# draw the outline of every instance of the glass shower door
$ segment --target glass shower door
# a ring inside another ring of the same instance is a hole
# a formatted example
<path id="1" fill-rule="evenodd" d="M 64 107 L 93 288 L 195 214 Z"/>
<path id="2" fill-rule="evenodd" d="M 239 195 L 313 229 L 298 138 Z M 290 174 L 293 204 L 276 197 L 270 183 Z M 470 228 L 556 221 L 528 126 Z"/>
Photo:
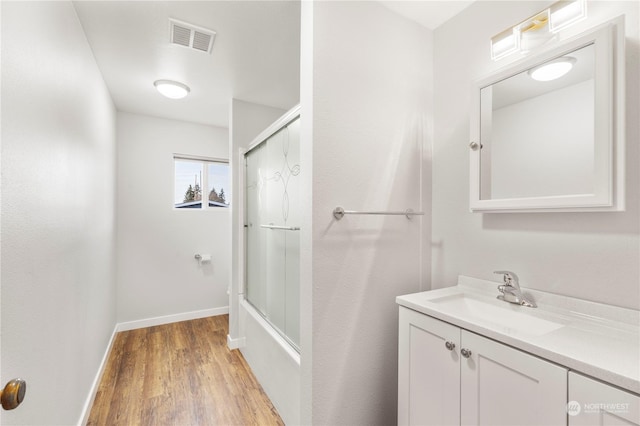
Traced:
<path id="1" fill-rule="evenodd" d="M 297 349 L 299 345 L 299 245 L 300 216 L 299 201 L 299 119 L 296 119 L 245 155 L 246 173 L 245 177 L 246 270 L 246 298 L 272 325 L 281 334 Z"/>

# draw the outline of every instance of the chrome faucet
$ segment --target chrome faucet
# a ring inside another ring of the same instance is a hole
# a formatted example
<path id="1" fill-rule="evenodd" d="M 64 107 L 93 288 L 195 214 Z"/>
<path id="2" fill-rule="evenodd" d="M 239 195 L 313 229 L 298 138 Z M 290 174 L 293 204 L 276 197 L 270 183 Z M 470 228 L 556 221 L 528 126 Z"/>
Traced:
<path id="1" fill-rule="evenodd" d="M 537 306 L 534 301 L 524 296 L 520 288 L 518 278 L 516 274 L 510 271 L 494 271 L 494 274 L 499 274 L 503 275 L 504 284 L 497 287 L 502 294 L 497 296 L 498 299 L 511 303 L 529 307 L 536 308 Z"/>

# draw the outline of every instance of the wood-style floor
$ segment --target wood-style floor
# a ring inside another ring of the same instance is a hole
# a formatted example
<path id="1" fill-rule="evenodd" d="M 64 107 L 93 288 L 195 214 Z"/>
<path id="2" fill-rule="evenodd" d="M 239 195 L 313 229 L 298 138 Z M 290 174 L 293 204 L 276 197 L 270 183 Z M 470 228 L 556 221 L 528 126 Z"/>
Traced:
<path id="1" fill-rule="evenodd" d="M 283 425 L 282 420 L 250 370 L 246 362 L 238 350 L 231 351 L 227 348 L 228 316 L 224 315 L 122 332 L 117 334 L 88 420 L 88 425 Z"/>

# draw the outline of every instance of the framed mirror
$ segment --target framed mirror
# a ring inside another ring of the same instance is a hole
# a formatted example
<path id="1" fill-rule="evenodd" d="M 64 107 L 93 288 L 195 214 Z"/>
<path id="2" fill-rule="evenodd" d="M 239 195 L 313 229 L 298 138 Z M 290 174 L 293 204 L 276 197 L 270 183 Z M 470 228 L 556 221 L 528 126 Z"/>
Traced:
<path id="1" fill-rule="evenodd" d="M 526 59 L 474 83 L 472 95 L 470 158 L 470 211 L 487 212 L 582 211 L 624 211 L 624 33 L 621 22 L 611 22 L 544 52 Z"/>

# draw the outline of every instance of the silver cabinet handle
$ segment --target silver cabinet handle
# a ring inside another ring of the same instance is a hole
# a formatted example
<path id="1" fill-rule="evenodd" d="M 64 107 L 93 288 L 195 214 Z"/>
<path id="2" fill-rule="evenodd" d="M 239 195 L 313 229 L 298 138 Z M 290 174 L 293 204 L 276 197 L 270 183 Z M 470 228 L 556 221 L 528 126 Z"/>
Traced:
<path id="1" fill-rule="evenodd" d="M 479 145 L 477 142 L 473 141 L 472 141 L 469 145 L 472 150 L 478 150 L 476 149 L 480 146 Z"/>
<path id="2" fill-rule="evenodd" d="M 473 354 L 472 353 L 470 350 L 463 348 L 460 352 L 463 357 L 466 358 L 471 358 L 469 357 Z"/>
<path id="3" fill-rule="evenodd" d="M 455 343 L 448 341 L 445 342 L 445 347 L 450 351 L 452 351 L 455 347 Z"/>

